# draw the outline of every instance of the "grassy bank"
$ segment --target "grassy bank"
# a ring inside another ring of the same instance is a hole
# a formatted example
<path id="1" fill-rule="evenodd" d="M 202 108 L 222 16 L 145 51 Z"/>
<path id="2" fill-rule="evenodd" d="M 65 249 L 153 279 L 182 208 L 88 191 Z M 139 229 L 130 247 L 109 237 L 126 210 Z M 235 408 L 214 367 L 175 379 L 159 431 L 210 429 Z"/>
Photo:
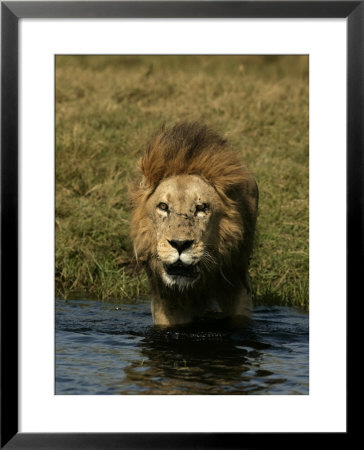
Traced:
<path id="1" fill-rule="evenodd" d="M 56 59 L 56 296 L 66 298 L 76 291 L 105 300 L 112 299 L 126 300 L 148 295 L 146 276 L 134 265 L 128 231 L 128 212 L 127 190 L 138 158 L 151 134 L 165 122 L 168 126 L 180 121 L 200 120 L 220 132 L 241 154 L 256 177 L 260 191 L 260 210 L 258 220 L 258 234 L 251 270 L 256 303 L 274 303 L 308 306 L 308 59 L 304 56 L 223 56 L 124 56 L 68 57 L 59 55 Z"/>

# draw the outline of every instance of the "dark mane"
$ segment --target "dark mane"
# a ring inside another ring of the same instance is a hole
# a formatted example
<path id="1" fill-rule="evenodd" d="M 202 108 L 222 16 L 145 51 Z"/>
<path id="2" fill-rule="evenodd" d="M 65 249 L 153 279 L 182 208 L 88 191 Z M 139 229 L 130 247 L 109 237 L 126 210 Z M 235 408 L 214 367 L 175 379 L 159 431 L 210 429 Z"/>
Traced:
<path id="1" fill-rule="evenodd" d="M 205 126 L 196 122 L 191 123 L 180 123 L 169 129 L 165 129 L 148 144 L 146 151 L 140 162 L 140 169 L 145 179 L 145 184 L 153 190 L 164 179 L 171 176 L 182 174 L 197 174 L 203 177 L 216 188 L 226 192 L 240 184 L 246 179 L 247 171 L 240 161 L 235 152 L 228 147 L 226 140 Z"/>
<path id="2" fill-rule="evenodd" d="M 165 156 L 167 161 L 175 158 L 180 151 L 184 151 L 184 156 L 187 161 L 197 157 L 204 150 L 208 147 L 212 150 L 217 146 L 221 147 L 226 145 L 226 140 L 222 138 L 204 125 L 195 122 L 193 123 L 183 123 L 176 125 L 172 128 L 163 132 L 160 136 L 160 142 L 167 149 Z"/>

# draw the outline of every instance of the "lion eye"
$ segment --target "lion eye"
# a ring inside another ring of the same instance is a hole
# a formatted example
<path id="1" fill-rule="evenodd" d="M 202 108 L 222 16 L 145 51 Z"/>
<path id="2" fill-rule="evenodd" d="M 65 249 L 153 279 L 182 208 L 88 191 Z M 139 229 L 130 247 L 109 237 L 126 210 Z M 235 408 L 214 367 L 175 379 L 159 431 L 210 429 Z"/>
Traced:
<path id="1" fill-rule="evenodd" d="M 168 211 L 168 209 L 169 209 L 167 204 L 162 202 L 160 203 L 159 203 L 157 207 L 163 211 Z"/>
<path id="2" fill-rule="evenodd" d="M 208 208 L 208 205 L 205 203 L 201 204 L 196 205 L 196 213 L 199 212 L 206 212 Z"/>

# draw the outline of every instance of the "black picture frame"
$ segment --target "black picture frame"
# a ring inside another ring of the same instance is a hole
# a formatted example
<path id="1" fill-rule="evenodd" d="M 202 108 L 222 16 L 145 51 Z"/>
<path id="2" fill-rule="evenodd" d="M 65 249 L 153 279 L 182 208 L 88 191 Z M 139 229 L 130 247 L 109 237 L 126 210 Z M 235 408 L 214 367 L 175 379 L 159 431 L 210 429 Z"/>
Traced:
<path id="1" fill-rule="evenodd" d="M 160 449 L 209 448 L 213 449 L 270 447 L 273 441 L 279 437 L 281 446 L 306 443 L 312 434 L 246 433 L 41 433 L 18 433 L 18 426 L 18 267 L 18 56 L 18 23 L 20 18 L 347 18 L 347 300 L 347 305 L 356 299 L 363 272 L 363 236 L 364 200 L 363 196 L 364 102 L 364 1 L 167 1 L 135 1 L 49 2 L 45 1 L 31 2 L 1 2 L 1 231 L 1 444 L 1 448 L 12 449 L 82 449 L 151 448 Z M 335 442 L 349 438 L 349 423 L 346 433 L 336 433 Z M 315 443 L 319 445 L 320 436 L 315 432 Z M 327 437 L 323 432 L 323 437 L 327 444 Z"/>

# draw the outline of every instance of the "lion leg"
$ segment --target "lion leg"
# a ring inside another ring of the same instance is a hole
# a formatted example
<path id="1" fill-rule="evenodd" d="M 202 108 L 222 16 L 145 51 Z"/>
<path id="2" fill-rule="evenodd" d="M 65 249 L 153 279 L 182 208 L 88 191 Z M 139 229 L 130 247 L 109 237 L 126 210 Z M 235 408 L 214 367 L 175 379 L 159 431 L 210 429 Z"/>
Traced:
<path id="1" fill-rule="evenodd" d="M 250 278 L 248 272 L 245 275 L 244 283 L 235 303 L 235 309 L 234 314 L 237 316 L 242 316 L 247 318 L 251 318 L 252 316 L 253 309 L 252 294 Z"/>
<path id="2" fill-rule="evenodd" d="M 249 318 L 251 318 L 253 309 L 251 293 L 245 288 L 244 288 L 240 294 L 237 300 L 235 310 L 235 315 L 239 316 L 243 316 Z"/>
<path id="3" fill-rule="evenodd" d="M 186 312 L 179 309 L 171 309 L 171 307 L 167 307 L 166 302 L 163 301 L 163 299 L 154 297 L 151 302 L 151 307 L 154 325 L 161 326 L 172 326 L 185 324 L 191 322 L 191 315 Z"/>

